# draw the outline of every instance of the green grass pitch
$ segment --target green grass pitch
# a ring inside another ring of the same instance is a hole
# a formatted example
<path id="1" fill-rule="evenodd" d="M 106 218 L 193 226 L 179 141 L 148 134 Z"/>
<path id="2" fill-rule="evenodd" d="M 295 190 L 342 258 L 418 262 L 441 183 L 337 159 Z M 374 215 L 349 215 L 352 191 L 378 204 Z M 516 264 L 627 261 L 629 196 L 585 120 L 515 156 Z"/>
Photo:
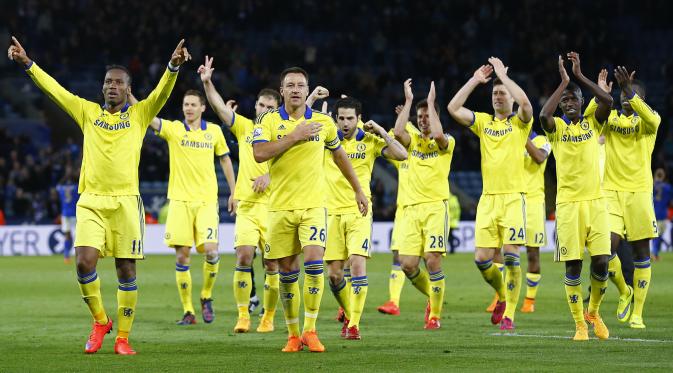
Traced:
<path id="1" fill-rule="evenodd" d="M 113 355 L 114 332 L 106 338 L 102 348 L 96 355 L 84 355 L 83 350 L 90 328 L 90 317 L 80 297 L 73 264 L 65 265 L 60 257 L 0 257 L 2 285 L 0 308 L 0 372 L 40 371 L 77 372 L 105 371 L 193 371 L 197 372 L 298 371 L 491 371 L 632 371 L 640 369 L 673 370 L 673 255 L 665 253 L 662 261 L 653 264 L 653 277 L 644 317 L 648 329 L 633 330 L 617 321 L 615 315 L 617 292 L 611 283 L 601 310 L 612 337 L 607 341 L 573 342 L 574 325 L 569 312 L 562 283 L 563 265 L 553 262 L 550 254 L 542 255 L 543 275 L 535 314 L 516 314 L 516 336 L 502 336 L 483 310 L 493 295 L 474 266 L 472 254 L 449 255 L 443 260 L 447 286 L 441 331 L 423 331 L 424 299 L 407 280 L 402 296 L 400 317 L 379 314 L 375 308 L 387 299 L 390 254 L 376 254 L 369 262 L 369 294 L 361 325 L 362 341 L 340 340 L 340 325 L 334 320 L 337 304 L 328 288 L 324 295 L 318 325 L 319 334 L 328 351 L 322 354 L 301 353 L 287 354 L 279 352 L 286 339 L 282 310 L 277 311 L 275 333 L 236 335 L 232 333 L 236 315 L 231 286 L 234 257 L 223 255 L 214 295 L 216 318 L 213 324 L 205 325 L 199 317 L 197 326 L 177 327 L 174 322 L 182 315 L 174 278 L 174 258 L 170 256 L 150 256 L 138 265 L 139 301 L 131 341 L 139 355 L 129 357 Z M 104 259 L 99 264 L 104 304 L 111 315 L 116 314 L 116 279 L 112 260 Z M 202 256 L 194 255 L 192 261 L 195 306 L 201 284 Z M 262 271 L 256 261 L 258 290 L 262 288 Z M 252 329 L 256 328 L 259 319 L 254 315 Z"/>

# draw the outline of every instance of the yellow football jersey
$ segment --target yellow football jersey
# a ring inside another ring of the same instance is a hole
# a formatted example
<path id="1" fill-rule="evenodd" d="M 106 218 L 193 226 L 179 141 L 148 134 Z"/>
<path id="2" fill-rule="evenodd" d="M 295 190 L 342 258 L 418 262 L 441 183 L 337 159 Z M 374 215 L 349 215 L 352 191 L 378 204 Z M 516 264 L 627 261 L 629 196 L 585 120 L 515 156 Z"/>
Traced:
<path id="1" fill-rule="evenodd" d="M 474 112 L 474 119 L 472 125 L 468 128 L 480 138 L 481 167 L 483 182 L 483 194 L 525 193 L 524 153 L 526 142 L 532 126 L 533 121 L 532 117 L 526 124 L 514 112 L 508 117 L 500 120 L 491 114 Z"/>
<path id="2" fill-rule="evenodd" d="M 239 165 L 236 189 L 234 195 L 234 199 L 267 204 L 270 192 L 270 186 L 262 193 L 256 193 L 252 188 L 253 183 L 252 179 L 254 179 L 269 172 L 269 167 L 268 162 L 258 163 L 255 161 L 252 147 L 252 138 L 254 127 L 253 121 L 241 115 L 234 114 L 232 118 L 230 130 L 237 139 L 239 146 Z"/>
<path id="3" fill-rule="evenodd" d="M 599 150 L 598 137 L 604 124 L 598 123 L 593 113 L 588 116 L 583 116 L 578 123 L 572 123 L 565 116 L 562 118 L 554 117 L 555 125 L 555 131 L 550 133 L 545 131 L 555 153 L 557 176 L 557 192 L 556 203 L 584 201 L 601 198 L 599 160 Z"/>
<path id="4" fill-rule="evenodd" d="M 267 111 L 256 119 L 253 134 L 253 144 L 260 142 L 276 141 L 290 133 L 303 121 L 322 123 L 322 128 L 318 135 L 296 144 L 280 155 L 269 160 L 269 171 L 272 184 L 269 203 L 269 211 L 294 210 L 325 207 L 325 192 L 324 149 L 335 150 L 339 148 L 340 144 L 335 123 L 330 116 L 313 110 L 306 106 L 305 116 L 296 120 L 290 117 L 283 104 L 278 110 Z"/>
<path id="5" fill-rule="evenodd" d="M 527 197 L 545 197 L 545 191 L 544 174 L 548 157 L 540 165 L 532 158 L 528 152 L 524 148 L 524 167 L 526 178 L 525 180 L 527 189 Z M 538 135 L 531 140 L 536 148 L 545 150 L 549 156 L 552 150 L 551 145 L 545 136 Z"/>
<path id="6" fill-rule="evenodd" d="M 661 118 L 658 113 L 650 108 L 637 94 L 628 100 L 634 112 L 630 117 L 616 110 L 612 110 L 603 132 L 606 142 L 606 158 L 603 189 L 609 190 L 635 192 L 651 192 L 653 188 L 653 181 L 651 167 L 651 159 Z"/>
<path id="7" fill-rule="evenodd" d="M 26 71 L 36 85 L 62 109 L 71 116 L 80 127 L 84 136 L 83 153 L 78 192 L 112 196 L 139 195 L 138 169 L 142 143 L 148 126 L 161 109 L 170 95 L 178 74 L 167 69 L 156 87 L 147 98 L 131 106 L 127 105 L 120 111 L 113 114 L 98 104 L 81 98 L 69 92 L 39 67 L 35 62 Z"/>
<path id="8" fill-rule="evenodd" d="M 218 125 L 202 120 L 200 126 L 197 130 L 192 130 L 184 121 L 175 121 L 161 120 L 158 135 L 168 143 L 169 150 L 170 168 L 168 191 L 168 200 L 211 202 L 218 202 L 218 186 L 215 171 L 214 156 L 228 155 L 230 151 L 227 145 L 221 129 Z"/>
<path id="9" fill-rule="evenodd" d="M 448 148 L 441 150 L 435 140 L 430 138 L 424 138 L 420 131 L 418 133 L 410 133 L 411 140 L 408 147 L 409 155 L 408 194 L 408 204 L 410 205 L 427 202 L 441 201 L 449 199 L 449 180 L 448 180 L 455 142 L 455 139 L 449 135 L 445 135 L 448 139 Z"/>
<path id="10" fill-rule="evenodd" d="M 385 140 L 377 136 L 358 128 L 352 139 L 348 139 L 344 138 L 340 131 L 338 132 L 341 145 L 346 152 L 363 190 L 363 191 L 371 202 L 370 181 L 375 159 L 381 155 L 386 146 Z M 354 197 L 354 192 L 349 183 L 331 157 L 326 157 L 326 180 L 329 193 L 327 197 L 327 209 L 330 214 L 357 213 L 359 209 Z"/>
<path id="11" fill-rule="evenodd" d="M 387 160 L 392 163 L 397 170 L 398 174 L 398 183 L 396 205 L 397 203 L 398 208 L 408 205 L 408 180 L 409 158 L 405 160 L 401 161 L 391 159 Z M 419 131 L 411 122 L 407 122 L 405 128 L 409 134 L 415 133 L 419 133 Z M 394 129 L 392 129 L 387 133 L 394 138 Z"/>

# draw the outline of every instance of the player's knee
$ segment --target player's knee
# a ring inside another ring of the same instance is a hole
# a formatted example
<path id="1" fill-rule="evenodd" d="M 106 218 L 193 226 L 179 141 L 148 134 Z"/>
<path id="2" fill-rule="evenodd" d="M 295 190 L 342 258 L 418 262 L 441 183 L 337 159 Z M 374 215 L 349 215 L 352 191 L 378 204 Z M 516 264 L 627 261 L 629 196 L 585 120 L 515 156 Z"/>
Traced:
<path id="1" fill-rule="evenodd" d="M 263 262 L 265 269 L 266 272 L 277 272 L 279 269 L 278 263 L 276 260 L 272 260 L 264 259 Z"/>
<path id="2" fill-rule="evenodd" d="M 569 261 L 565 262 L 566 275 L 569 276 L 576 277 L 580 276 L 582 268 L 582 262 L 578 260 L 572 260 L 574 261 Z"/>
<path id="3" fill-rule="evenodd" d="M 219 261 L 219 254 L 216 248 L 215 250 L 206 251 L 206 261 L 208 261 L 210 263 L 215 263 Z"/>
<path id="4" fill-rule="evenodd" d="M 439 254 L 435 255 L 434 253 L 429 255 L 426 258 L 426 266 L 429 272 L 434 272 L 441 271 L 441 254 Z"/>
<path id="5" fill-rule="evenodd" d="M 402 270 L 407 276 L 412 275 L 418 270 L 418 263 L 413 263 L 410 261 L 406 260 L 402 260 L 401 265 L 402 266 L 400 266 Z"/>
<path id="6" fill-rule="evenodd" d="M 237 251 L 236 260 L 236 264 L 240 266 L 252 266 L 253 256 L 248 253 L 244 252 Z"/>
<path id="7" fill-rule="evenodd" d="M 392 256 L 393 264 L 398 265 L 400 264 L 399 251 L 397 250 L 392 251 L 393 255 Z"/>
<path id="8" fill-rule="evenodd" d="M 77 273 L 80 274 L 87 274 L 91 273 L 96 270 L 96 268 L 95 263 L 84 258 L 78 256 L 76 260 Z"/>
<path id="9" fill-rule="evenodd" d="M 599 274 L 608 273 L 609 257 L 608 255 L 596 255 L 598 256 L 593 256 L 591 259 L 591 264 L 592 272 Z"/>
<path id="10" fill-rule="evenodd" d="M 343 271 L 330 271 L 329 275 L 329 279 L 332 284 L 339 284 L 344 277 L 343 275 Z"/>

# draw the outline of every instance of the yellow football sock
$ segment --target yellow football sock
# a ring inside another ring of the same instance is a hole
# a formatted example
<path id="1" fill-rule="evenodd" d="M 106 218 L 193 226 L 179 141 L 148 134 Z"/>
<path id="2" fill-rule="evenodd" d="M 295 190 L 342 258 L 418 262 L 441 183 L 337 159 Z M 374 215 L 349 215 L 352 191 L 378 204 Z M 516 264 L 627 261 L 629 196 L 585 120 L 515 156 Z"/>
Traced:
<path id="1" fill-rule="evenodd" d="M 344 278 L 349 285 L 350 285 L 351 281 L 352 281 L 350 269 L 351 268 L 347 267 L 343 269 L 344 274 Z"/>
<path id="2" fill-rule="evenodd" d="M 505 275 L 506 275 L 504 271 L 505 271 L 505 265 L 503 263 L 499 263 L 495 262 L 496 263 L 493 263 L 497 268 L 500 272 L 504 281 Z"/>
<path id="3" fill-rule="evenodd" d="M 178 263 L 176 263 L 176 282 L 180 299 L 183 306 L 183 312 L 185 313 L 189 312 L 195 314 L 192 301 L 192 280 L 190 272 L 188 265 L 181 265 Z"/>
<path id="4" fill-rule="evenodd" d="M 476 264 L 485 280 L 497 293 L 499 301 L 505 301 L 506 297 L 505 286 L 502 274 L 498 268 L 498 263 L 494 264 L 492 260 L 488 260 L 481 262 L 475 261 Z"/>
<path id="5" fill-rule="evenodd" d="M 506 299 L 506 308 L 503 315 L 513 321 L 520 294 L 521 286 L 521 268 L 520 266 L 519 255 L 512 253 L 504 253 L 505 269 Z"/>
<path id="6" fill-rule="evenodd" d="M 617 254 L 612 254 L 609 260 L 608 272 L 610 280 L 614 283 L 618 290 L 620 295 L 625 295 L 629 292 L 622 270 L 622 265 L 620 260 Z"/>
<path id="7" fill-rule="evenodd" d="M 541 274 L 533 273 L 528 272 L 526 275 L 527 283 L 526 298 L 531 299 L 535 299 L 537 294 L 538 289 L 541 278 Z"/>
<path id="8" fill-rule="evenodd" d="M 80 290 L 84 301 L 89 309 L 92 316 L 97 323 L 103 325 L 108 324 L 108 317 L 106 313 L 102 302 L 102 298 L 100 290 L 100 281 L 95 270 L 93 272 L 85 275 L 77 274 Z"/>
<path id="9" fill-rule="evenodd" d="M 135 278 L 125 280 L 120 280 L 117 293 L 118 309 L 117 315 L 118 321 L 117 332 L 117 338 L 128 338 L 131 330 L 135 315 L 136 303 L 137 305 L 138 292 Z"/>
<path id="10" fill-rule="evenodd" d="M 339 305 L 343 308 L 346 318 L 350 320 L 351 318 L 350 312 L 351 308 L 351 283 L 346 281 L 345 277 L 340 283 L 335 285 L 330 282 L 330 286 L 331 290 L 335 297 Z"/>
<path id="11" fill-rule="evenodd" d="M 405 277 L 404 273 L 401 269 L 399 264 L 393 264 L 391 269 L 389 281 L 389 300 L 399 306 L 400 299 L 402 290 L 405 282 Z"/>
<path id="12" fill-rule="evenodd" d="M 600 305 L 602 301 L 607 288 L 608 274 L 597 274 L 592 271 L 591 276 L 591 289 L 588 310 L 589 314 L 594 314 L 598 313 Z"/>
<path id="13" fill-rule="evenodd" d="M 418 268 L 416 273 L 408 277 L 414 286 L 423 294 L 428 297 L 430 297 L 430 279 L 428 273 L 422 269 Z"/>
<path id="14" fill-rule="evenodd" d="M 264 287 L 263 301 L 264 313 L 263 318 L 273 320 L 277 306 L 279 295 L 279 272 L 266 272 L 266 275 Z"/>
<path id="15" fill-rule="evenodd" d="M 324 277 L 323 273 L 324 269 L 324 265 L 322 260 L 304 262 L 305 275 L 304 280 L 304 307 L 305 311 L 304 326 L 303 330 L 304 332 L 316 330 L 316 322 L 324 289 Z"/>
<path id="16" fill-rule="evenodd" d="M 567 301 L 573 318 L 576 323 L 584 322 L 583 307 L 583 300 L 582 293 L 580 276 L 574 277 L 570 276 L 566 274 L 564 279 L 566 295 L 567 295 Z"/>
<path id="17" fill-rule="evenodd" d="M 294 271 L 286 273 L 282 272 L 279 273 L 280 277 L 279 292 L 280 290 L 280 298 L 283 306 L 285 319 L 288 330 L 289 336 L 300 336 L 299 321 L 299 308 L 301 300 L 301 296 L 298 283 L 299 271 Z"/>
<path id="18" fill-rule="evenodd" d="M 250 288 L 252 280 L 251 275 L 251 266 L 236 266 L 233 279 L 233 292 L 238 311 L 238 318 L 250 318 L 248 307 L 250 300 Z"/>
<path id="19" fill-rule="evenodd" d="M 445 281 L 443 272 L 440 269 L 440 271 L 429 273 L 430 287 L 431 290 L 429 298 L 430 304 L 430 311 L 429 318 L 437 317 L 437 318 L 441 317 L 441 312 L 442 308 L 445 289 Z"/>
<path id="20" fill-rule="evenodd" d="M 212 292 L 217 276 L 219 268 L 219 256 L 214 259 L 209 261 L 205 261 L 203 267 L 203 286 L 201 292 L 201 299 L 212 299 Z"/>
<path id="21" fill-rule="evenodd" d="M 635 266 L 633 279 L 634 285 L 634 297 L 633 314 L 642 317 L 644 303 L 645 301 L 650 284 L 651 278 L 651 266 L 650 259 L 648 256 L 646 259 L 638 261 L 634 260 L 634 266 Z"/>
<path id="22" fill-rule="evenodd" d="M 363 311 L 368 290 L 368 279 L 366 275 L 352 278 L 350 298 L 350 314 L 348 327 L 359 326 L 359 324 Z"/>

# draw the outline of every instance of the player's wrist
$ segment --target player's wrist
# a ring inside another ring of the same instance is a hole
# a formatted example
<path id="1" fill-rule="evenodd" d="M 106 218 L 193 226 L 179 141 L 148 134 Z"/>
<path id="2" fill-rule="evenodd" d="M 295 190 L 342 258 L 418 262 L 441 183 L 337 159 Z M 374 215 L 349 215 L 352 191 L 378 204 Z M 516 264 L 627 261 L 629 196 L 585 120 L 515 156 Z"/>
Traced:
<path id="1" fill-rule="evenodd" d="M 172 72 L 177 72 L 179 70 L 180 66 L 178 63 L 174 64 L 172 60 L 168 62 L 168 69 Z"/>
<path id="2" fill-rule="evenodd" d="M 21 63 L 24 67 L 25 70 L 27 70 L 31 68 L 34 63 L 35 62 L 28 58 L 27 58 L 23 61 L 21 61 Z"/>

